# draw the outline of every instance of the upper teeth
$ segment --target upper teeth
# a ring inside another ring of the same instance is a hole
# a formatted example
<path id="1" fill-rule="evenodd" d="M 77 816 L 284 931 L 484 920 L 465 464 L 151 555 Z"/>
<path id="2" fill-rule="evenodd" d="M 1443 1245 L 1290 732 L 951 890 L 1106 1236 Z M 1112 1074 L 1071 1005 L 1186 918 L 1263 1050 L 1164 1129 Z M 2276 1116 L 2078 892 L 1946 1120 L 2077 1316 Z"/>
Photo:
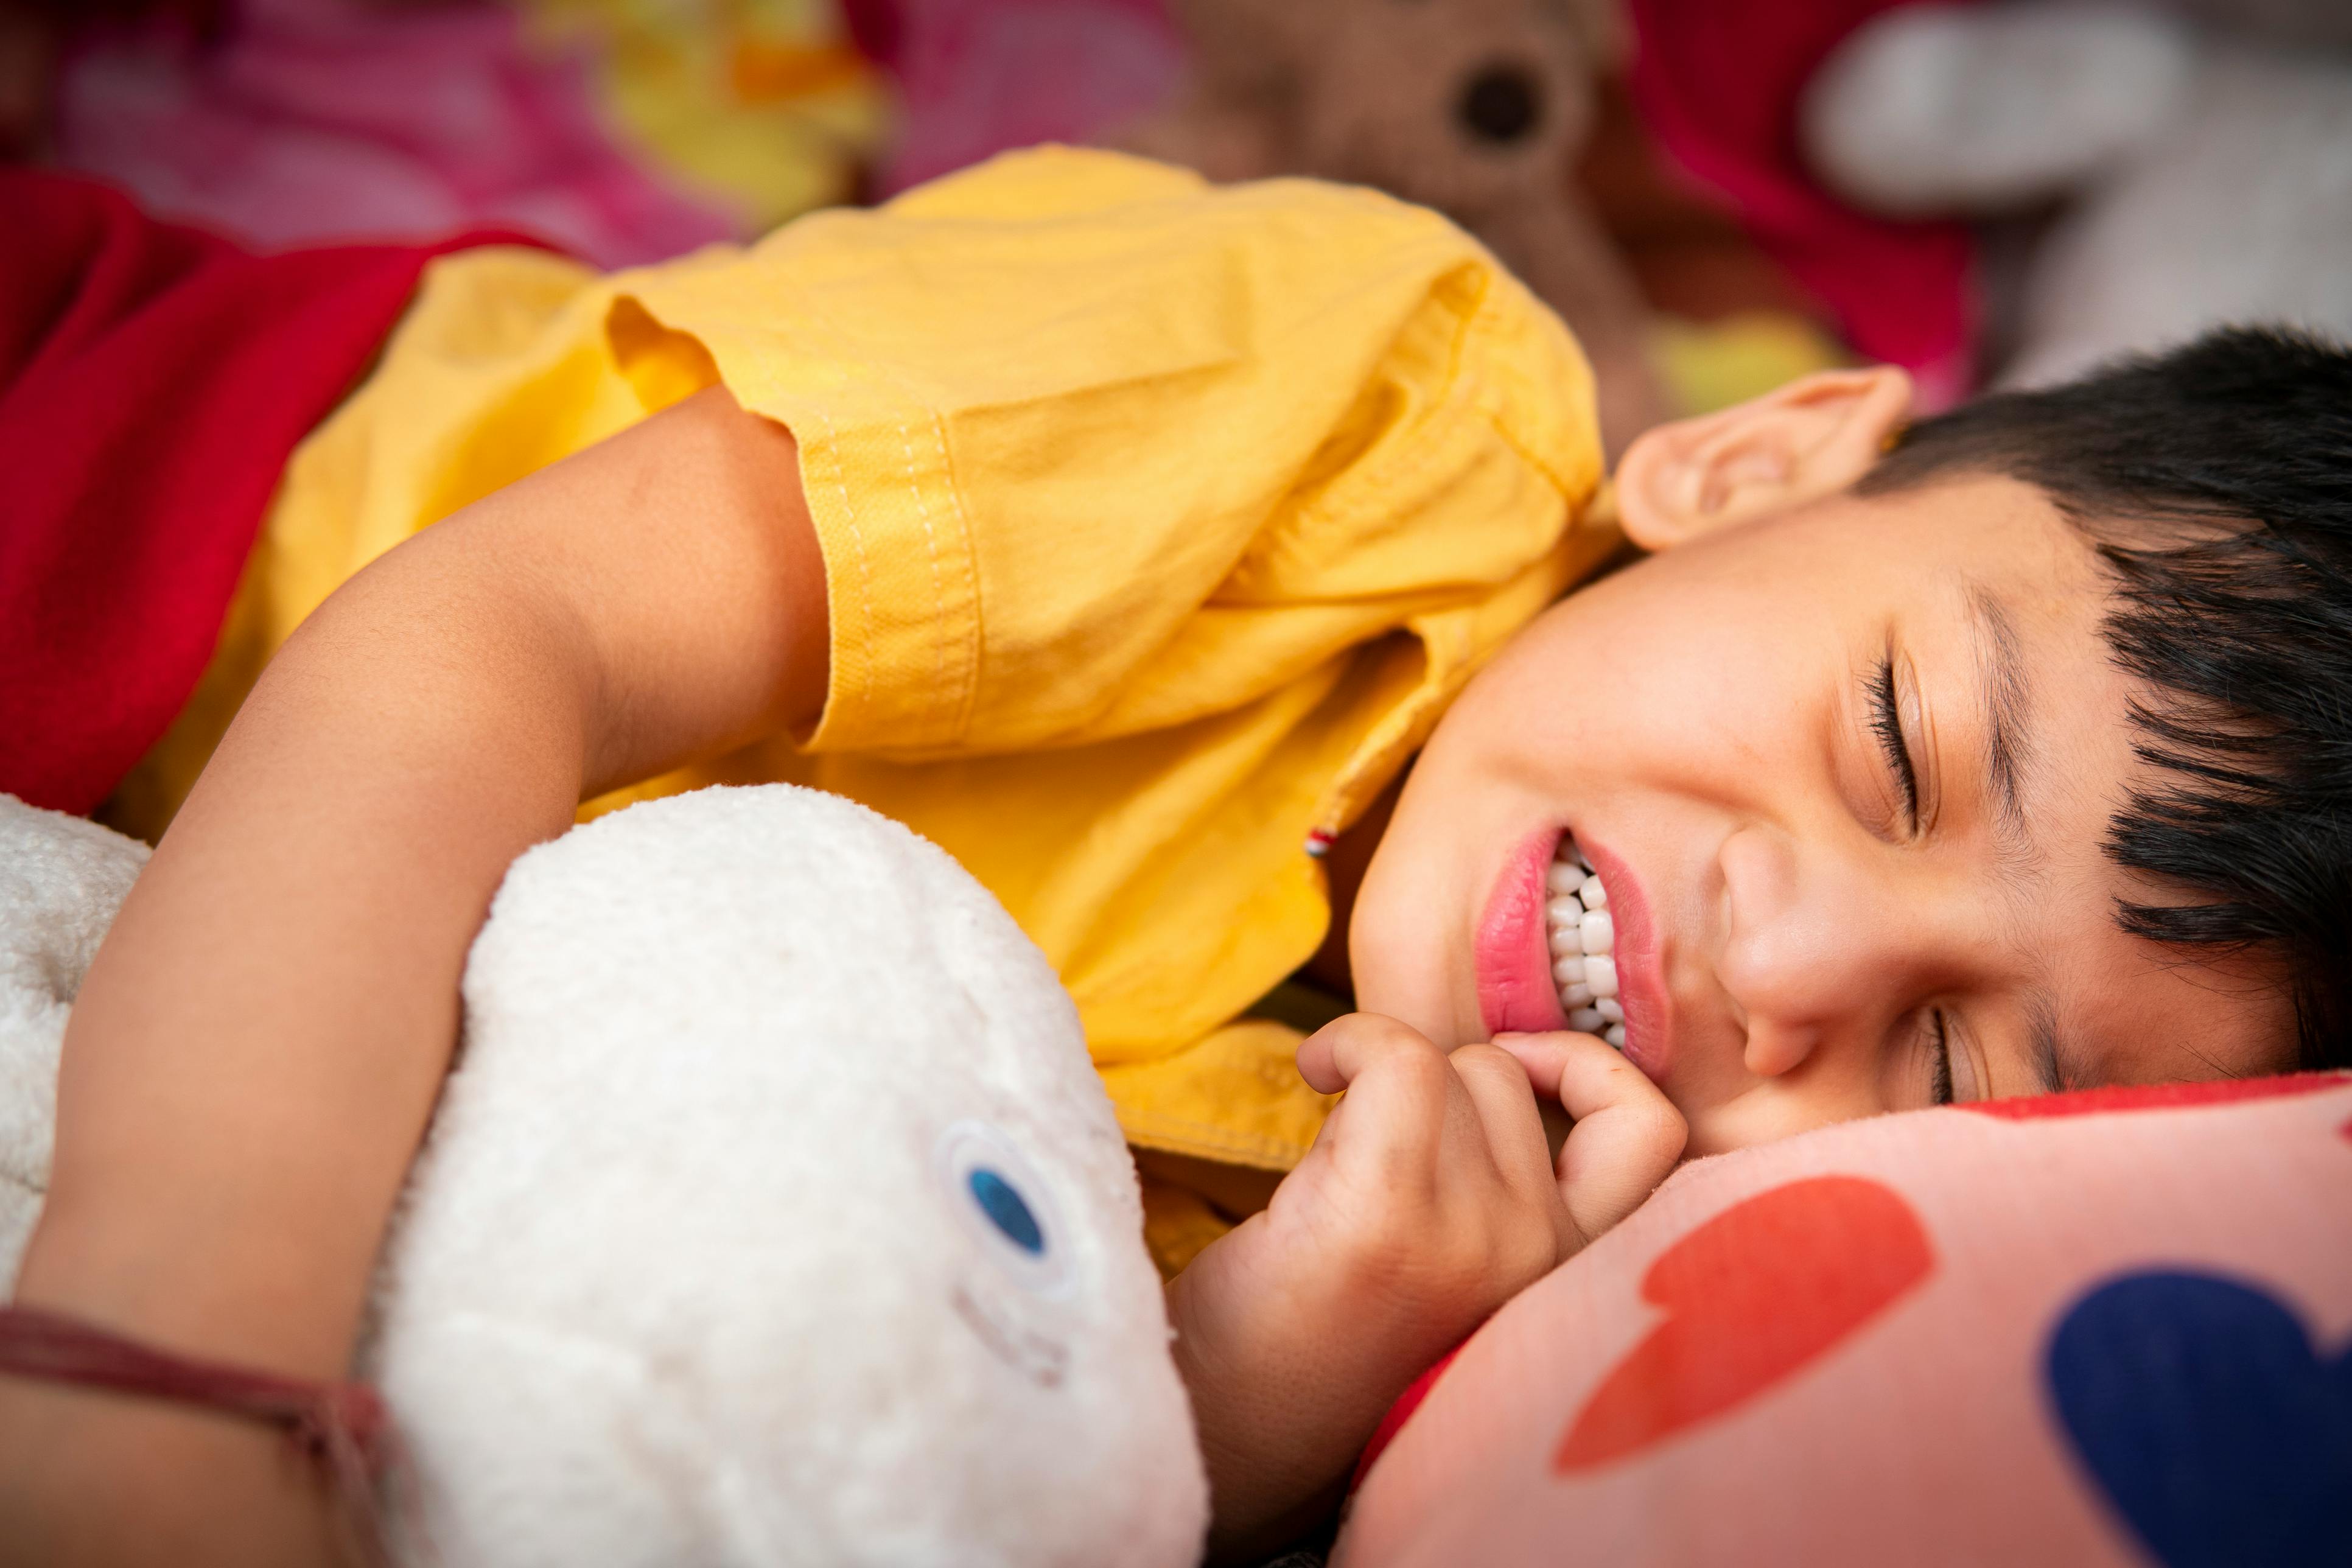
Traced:
<path id="1" fill-rule="evenodd" d="M 1555 955 L 1554 974 L 1571 1029 L 1601 1034 L 1610 1045 L 1622 1048 L 1627 1039 L 1613 958 L 1614 929 L 1604 885 L 1570 837 L 1563 835 L 1554 863 L 1549 868 L 1547 880 L 1551 898 L 1545 913 L 1550 950 Z"/>

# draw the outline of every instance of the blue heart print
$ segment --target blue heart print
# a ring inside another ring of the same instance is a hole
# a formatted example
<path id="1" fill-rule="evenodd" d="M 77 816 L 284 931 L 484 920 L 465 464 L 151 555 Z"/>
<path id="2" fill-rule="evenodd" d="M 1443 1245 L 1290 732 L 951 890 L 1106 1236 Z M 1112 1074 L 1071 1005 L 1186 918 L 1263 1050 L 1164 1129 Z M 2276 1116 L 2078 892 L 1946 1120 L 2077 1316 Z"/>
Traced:
<path id="1" fill-rule="evenodd" d="M 2324 1359 L 2295 1313 L 2257 1286 L 2209 1273 L 2141 1272 L 2112 1279 L 2082 1297 L 2060 1322 L 2047 1352 L 2046 1375 L 2058 1414 L 2083 1463 L 2150 1553 L 2168 1568 L 2245 1568 L 2352 1563 L 2352 1350 Z"/>

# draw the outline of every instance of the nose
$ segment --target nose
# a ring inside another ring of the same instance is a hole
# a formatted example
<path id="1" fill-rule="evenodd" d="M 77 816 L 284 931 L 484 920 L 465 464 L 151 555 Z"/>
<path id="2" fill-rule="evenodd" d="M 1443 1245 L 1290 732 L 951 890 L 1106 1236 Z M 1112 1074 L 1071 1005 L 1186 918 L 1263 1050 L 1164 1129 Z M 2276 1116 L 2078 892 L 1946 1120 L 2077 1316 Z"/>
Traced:
<path id="1" fill-rule="evenodd" d="M 1963 950 L 1967 939 L 1928 888 L 1904 883 L 1865 857 L 1803 850 L 1788 834 L 1772 826 L 1750 826 L 1730 835 L 1718 852 L 1727 906 L 1727 935 L 1717 963 L 1717 977 L 1745 1023 L 1744 1065 L 1757 1077 L 1781 1077 L 1843 1039 L 1883 1035 L 1937 957 Z"/>

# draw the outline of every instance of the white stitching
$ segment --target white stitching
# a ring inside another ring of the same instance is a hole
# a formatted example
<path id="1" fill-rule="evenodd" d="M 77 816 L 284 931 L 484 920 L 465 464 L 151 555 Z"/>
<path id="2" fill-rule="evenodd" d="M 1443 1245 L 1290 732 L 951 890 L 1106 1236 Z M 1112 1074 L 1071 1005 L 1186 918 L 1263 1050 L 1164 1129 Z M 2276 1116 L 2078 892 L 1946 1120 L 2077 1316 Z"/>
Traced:
<path id="1" fill-rule="evenodd" d="M 920 396 L 903 368 L 888 362 L 873 366 L 869 356 L 844 352 L 848 336 L 821 310 L 813 310 L 799 320 L 800 328 L 829 345 L 826 351 L 837 362 L 868 363 L 907 399 L 921 407 L 937 422 L 939 414 Z M 950 739 L 961 739 L 964 730 L 965 717 L 974 699 L 973 679 L 968 678 L 959 712 L 956 734 Z M 934 621 L 945 610 L 940 595 L 940 579 L 934 542 Z M 847 489 L 836 443 L 834 470 L 847 510 Z M 913 484 L 910 433 L 903 418 L 898 421 L 903 443 L 908 443 L 910 488 Z M 929 539 L 933 531 L 929 511 L 917 489 L 917 504 Z M 865 689 L 870 700 L 874 682 L 873 661 L 869 658 L 866 671 Z M 937 668 L 944 668 L 947 649 L 943 638 L 938 651 Z M 869 585 L 867 605 L 869 635 L 873 619 Z M 863 541 L 859 540 L 861 572 L 865 569 Z M 976 616 L 978 597 L 975 583 L 971 597 Z M 969 521 L 966 518 L 967 553 L 969 550 Z M 946 446 L 942 437 L 940 450 L 943 462 Z M 826 416 L 828 433 L 832 430 L 830 416 Z M 951 494 L 954 490 L 951 475 L 949 483 Z M 956 497 L 961 516 L 961 496 Z M 973 673 L 976 678 L 977 661 L 975 658 Z M 856 533 L 853 519 L 853 536 Z"/>
<path id="2" fill-rule="evenodd" d="M 969 731 L 981 685 L 982 663 L 986 645 L 979 584 L 973 558 L 974 540 L 972 525 L 949 458 L 949 445 L 944 422 L 936 408 L 929 410 L 936 442 L 945 468 L 943 479 L 955 510 L 964 547 L 962 557 L 970 609 L 967 616 L 970 642 L 969 663 L 952 740 L 961 742 Z"/>
<path id="3" fill-rule="evenodd" d="M 905 463 L 907 479 L 926 538 L 927 552 L 934 586 L 934 614 L 931 619 L 935 646 L 933 692 L 935 696 L 946 672 L 948 644 L 942 631 L 945 616 L 938 612 L 944 606 L 944 591 L 936 535 L 927 500 L 917 478 L 910 426 L 903 418 L 898 421 Z M 922 737 L 928 744 L 931 737 Z"/>

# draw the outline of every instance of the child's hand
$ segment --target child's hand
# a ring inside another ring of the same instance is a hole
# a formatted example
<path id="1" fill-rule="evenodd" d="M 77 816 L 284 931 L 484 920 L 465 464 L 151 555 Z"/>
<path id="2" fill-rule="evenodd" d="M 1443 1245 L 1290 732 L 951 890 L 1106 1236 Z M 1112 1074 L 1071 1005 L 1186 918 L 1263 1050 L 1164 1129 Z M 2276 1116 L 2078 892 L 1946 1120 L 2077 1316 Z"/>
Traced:
<path id="1" fill-rule="evenodd" d="M 1516 1037 L 1444 1053 L 1408 1026 L 1376 1015 L 1352 1015 L 1328 1026 L 1300 1047 L 1299 1069 L 1318 1091 L 1347 1090 L 1307 1156 L 1277 1190 L 1269 1207 L 1206 1250 L 1170 1289 L 1179 1361 L 1191 1390 L 1210 1470 L 1215 1510 L 1212 1558 L 1277 1545 L 1328 1500 L 1383 1412 L 1410 1382 L 1504 1302 L 1635 1207 L 1674 1166 L 1685 1141 L 1683 1119 L 1643 1074 L 1594 1037 L 1569 1034 Z M 1576 1121 L 1555 1172 L 1538 1109 L 1537 1095 L 1555 1096 Z"/>

